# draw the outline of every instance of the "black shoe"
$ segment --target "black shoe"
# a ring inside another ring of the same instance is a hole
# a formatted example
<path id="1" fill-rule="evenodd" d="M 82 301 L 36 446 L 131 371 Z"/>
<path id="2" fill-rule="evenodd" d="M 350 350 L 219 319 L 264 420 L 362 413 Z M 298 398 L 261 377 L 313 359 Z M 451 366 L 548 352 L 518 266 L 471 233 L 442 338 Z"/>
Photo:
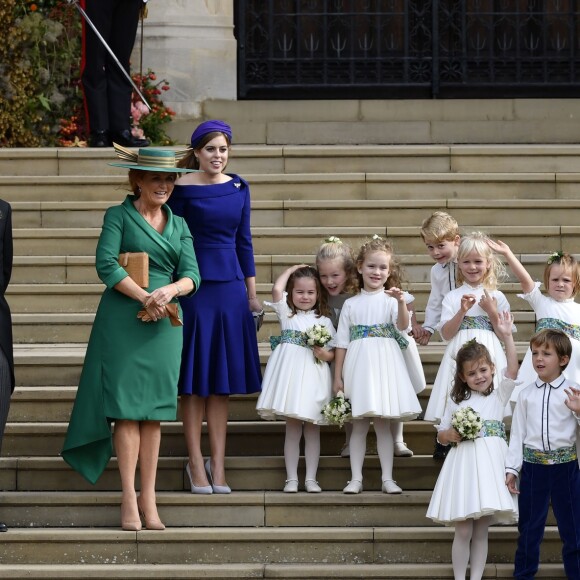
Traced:
<path id="1" fill-rule="evenodd" d="M 146 147 L 150 145 L 150 140 L 143 138 L 143 139 L 136 137 L 132 135 L 130 129 L 125 130 L 120 132 L 111 132 L 111 138 L 112 142 L 116 143 L 122 146 L 129 147 Z"/>
<path id="2" fill-rule="evenodd" d="M 444 460 L 449 451 L 450 447 L 449 445 L 445 446 L 441 444 L 438 442 L 435 443 L 435 448 L 433 454 L 433 459 L 438 460 Z"/>
<path id="3" fill-rule="evenodd" d="M 0 522 L 0 532 L 7 532 L 8 530 L 7 524 Z"/>
<path id="4" fill-rule="evenodd" d="M 89 147 L 110 147 L 112 144 L 109 138 L 107 131 L 94 131 L 90 133 L 89 142 Z"/>

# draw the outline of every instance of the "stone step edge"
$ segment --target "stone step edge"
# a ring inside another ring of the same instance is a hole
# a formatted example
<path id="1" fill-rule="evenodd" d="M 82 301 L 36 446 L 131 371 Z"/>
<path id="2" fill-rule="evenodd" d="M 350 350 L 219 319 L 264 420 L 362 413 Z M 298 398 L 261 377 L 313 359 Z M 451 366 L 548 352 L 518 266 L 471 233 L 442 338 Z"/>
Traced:
<path id="1" fill-rule="evenodd" d="M 452 565 L 448 564 L 419 563 L 405 564 L 353 564 L 349 563 L 329 564 L 241 564 L 189 564 L 185 565 L 173 564 L 137 564 L 131 565 L 123 564 L 19 565 L 3 564 L 0 568 L 0 578 L 8 578 L 18 580 L 26 578 L 41 579 L 50 579 L 85 578 L 94 580 L 155 578 L 192 579 L 205 579 L 218 580 L 233 578 L 266 578 L 326 579 L 330 578 L 391 579 L 407 578 L 411 579 L 436 578 L 453 579 Z M 484 578 L 489 580 L 512 577 L 513 564 L 486 564 Z M 566 578 L 561 564 L 542 564 L 535 578 Z"/>
<path id="2" fill-rule="evenodd" d="M 78 256 L 54 255 L 21 255 L 14 257 L 14 265 L 18 266 L 31 265 L 95 265 L 95 255 Z M 255 254 L 254 259 L 257 264 L 276 264 L 281 265 L 314 262 L 315 254 Z M 417 265 L 433 266 L 434 262 L 427 254 L 397 254 L 404 265 Z M 515 253 L 516 257 L 523 263 L 528 264 L 545 264 L 550 254 L 541 254 L 533 253 L 529 254 Z M 580 259 L 580 254 L 573 254 L 578 259 Z"/>
<path id="3" fill-rule="evenodd" d="M 466 199 L 466 200 L 438 198 L 423 200 L 395 199 L 367 199 L 353 200 L 331 199 L 311 199 L 304 200 L 252 200 L 252 210 L 318 210 L 387 209 L 391 210 L 402 209 L 416 209 L 426 211 L 432 209 L 489 209 L 489 199 Z M 119 203 L 112 200 L 108 202 L 11 202 L 13 212 L 45 212 L 96 211 L 103 212 L 110 207 Z M 552 209 L 556 210 L 580 207 L 580 200 L 547 198 L 541 199 L 519 199 L 502 199 L 494 200 L 494 209 Z M 21 229 L 15 226 L 14 230 Z"/>
<path id="4" fill-rule="evenodd" d="M 86 343 L 43 343 L 39 344 L 14 344 L 14 356 L 16 364 L 34 364 L 38 365 L 47 364 L 82 364 L 85 356 L 87 345 Z M 422 357 L 426 357 L 434 359 L 443 355 L 446 347 L 444 343 L 433 343 L 429 345 L 418 347 Z M 258 345 L 259 352 L 261 357 L 267 357 L 271 351 L 269 343 L 261 342 Z M 516 347 L 519 353 L 525 353 L 530 344 L 526 341 L 516 341 Z"/>
<path id="5" fill-rule="evenodd" d="M 137 532 L 129 532 L 116 528 L 99 529 L 95 528 L 14 528 L 2 537 L 3 544 L 41 542 L 52 543 L 122 541 L 130 541 L 133 537 L 138 543 L 140 538 L 147 543 L 157 540 L 164 543 L 168 541 L 214 541 L 223 542 L 244 541 L 293 541 L 306 542 L 310 541 L 353 540 L 365 541 L 388 540 L 399 542 L 411 541 L 420 537 L 422 541 L 435 540 L 451 540 L 454 534 L 454 528 L 450 526 L 431 527 L 427 526 L 394 527 L 386 526 L 367 526 L 355 528 L 298 526 L 293 528 L 277 527 L 266 528 L 244 527 L 216 527 L 212 528 L 174 527 L 161 531 L 144 530 Z M 489 532 L 490 540 L 514 540 L 518 533 L 517 525 L 512 526 L 491 526 Z M 545 529 L 544 540 L 556 541 L 560 539 L 557 526 L 546 525 Z"/>
<path id="6" fill-rule="evenodd" d="M 497 152 L 504 155 L 516 153 L 530 155 L 566 155 L 575 156 L 580 155 L 580 144 L 521 144 L 487 143 L 485 144 L 383 144 L 353 146 L 348 144 L 330 145 L 295 145 L 239 144 L 234 147 L 235 154 L 241 157 L 264 156 L 287 156 L 300 157 L 305 155 L 310 156 L 316 152 L 323 156 L 339 153 L 347 158 L 354 155 L 367 156 L 369 152 L 381 152 L 385 154 L 413 154 L 425 152 L 433 152 L 441 155 L 453 153 L 483 155 Z M 112 148 L 97 150 L 93 148 L 69 148 L 65 147 L 43 148 L 24 148 L 0 148 L 0 161 L 5 160 L 17 161 L 21 159 L 60 159 L 64 160 L 95 159 L 114 160 L 114 152 Z M 182 150 L 184 146 L 174 146 L 167 149 Z M 344 124 L 353 124 L 358 122 L 348 120 Z M 295 122 L 298 126 L 302 122 Z"/>
<path id="7" fill-rule="evenodd" d="M 418 173 L 404 172 L 382 172 L 316 173 L 244 173 L 244 178 L 251 184 L 277 184 L 342 183 L 428 183 L 432 182 L 439 183 L 451 182 L 456 183 L 475 183 L 480 182 L 505 183 L 574 183 L 580 179 L 580 172 L 567 172 L 560 170 L 541 172 L 512 173 L 500 172 L 422 172 Z M 119 185 L 125 183 L 127 177 L 110 174 L 97 176 L 75 175 L 42 175 L 38 176 L 16 175 L 8 175 L 0 176 L 0 186 L 37 185 L 41 186 L 60 185 L 64 186 L 73 185 L 87 186 L 92 185 Z M 30 207 L 41 209 L 55 209 L 57 204 L 73 204 L 79 208 L 84 204 L 94 204 L 99 203 L 108 206 L 115 201 L 111 200 L 98 202 L 68 201 L 70 202 L 15 201 L 10 204 L 30 204 Z M 446 203 L 461 203 L 460 199 L 447 199 Z M 125 194 L 119 193 L 119 201 Z"/>

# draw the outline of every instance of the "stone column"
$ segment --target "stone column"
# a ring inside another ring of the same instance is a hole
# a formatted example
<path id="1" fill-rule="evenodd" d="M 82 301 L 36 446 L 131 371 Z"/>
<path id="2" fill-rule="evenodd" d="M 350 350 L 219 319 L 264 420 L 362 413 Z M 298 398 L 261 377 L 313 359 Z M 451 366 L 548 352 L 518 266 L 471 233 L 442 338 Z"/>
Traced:
<path id="1" fill-rule="evenodd" d="M 177 113 L 169 131 L 175 139 L 182 140 L 177 125 L 183 125 L 182 121 L 198 119 L 201 115 L 202 104 L 207 99 L 236 100 L 237 92 L 236 50 L 237 45 L 233 32 L 233 0 L 148 0 L 148 16 L 144 22 L 143 47 L 143 71 L 153 70 L 159 79 L 168 79 L 171 89 L 163 95 L 163 102 Z M 132 59 L 132 70 L 138 71 L 140 58 L 141 33 L 139 29 Z M 184 135 L 191 131 L 189 126 Z"/>

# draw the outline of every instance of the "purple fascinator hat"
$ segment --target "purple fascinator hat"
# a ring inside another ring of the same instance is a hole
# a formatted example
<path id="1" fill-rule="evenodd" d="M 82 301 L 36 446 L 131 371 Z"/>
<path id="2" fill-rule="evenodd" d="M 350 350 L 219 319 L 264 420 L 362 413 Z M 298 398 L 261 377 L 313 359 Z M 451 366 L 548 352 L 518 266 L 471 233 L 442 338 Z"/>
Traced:
<path id="1" fill-rule="evenodd" d="M 214 132 L 221 132 L 228 136 L 230 143 L 232 140 L 232 131 L 230 126 L 222 120 L 209 120 L 204 122 L 203 122 L 196 128 L 191 137 L 190 146 L 192 149 L 196 148 L 203 137 L 208 134 Z"/>

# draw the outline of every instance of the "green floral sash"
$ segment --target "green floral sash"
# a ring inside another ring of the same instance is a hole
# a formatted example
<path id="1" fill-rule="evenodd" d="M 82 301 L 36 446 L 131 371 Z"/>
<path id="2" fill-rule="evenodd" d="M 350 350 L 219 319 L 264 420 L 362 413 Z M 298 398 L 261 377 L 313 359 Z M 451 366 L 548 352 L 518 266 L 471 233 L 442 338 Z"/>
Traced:
<path id="1" fill-rule="evenodd" d="M 386 338 L 390 338 L 394 339 L 402 350 L 407 349 L 408 345 L 407 341 L 395 327 L 393 324 L 379 324 L 375 325 L 357 325 L 350 327 L 350 341 L 373 337 Z"/>
<path id="2" fill-rule="evenodd" d="M 299 331 L 287 329 L 282 331 L 280 336 L 271 336 L 269 340 L 272 352 L 280 343 L 289 343 L 308 348 L 307 339 L 306 333 Z"/>
<path id="3" fill-rule="evenodd" d="M 490 321 L 489 317 L 481 315 L 482 316 L 465 316 L 462 321 L 459 330 L 474 329 L 486 330 L 493 331 L 493 326 Z"/>
<path id="4" fill-rule="evenodd" d="M 551 318 L 543 318 L 538 321 L 536 328 L 536 333 L 544 329 L 555 329 L 560 330 L 567 334 L 571 338 L 580 341 L 580 326 L 575 324 L 567 323 L 559 319 Z"/>
<path id="5" fill-rule="evenodd" d="M 497 420 L 484 420 L 482 429 L 481 434 L 482 437 L 501 437 L 507 444 L 507 439 L 504 422 Z"/>
<path id="6" fill-rule="evenodd" d="M 562 464 L 578 460 L 577 459 L 576 445 L 569 447 L 565 447 L 549 451 L 541 451 L 524 446 L 523 460 L 530 463 L 546 465 Z"/>

